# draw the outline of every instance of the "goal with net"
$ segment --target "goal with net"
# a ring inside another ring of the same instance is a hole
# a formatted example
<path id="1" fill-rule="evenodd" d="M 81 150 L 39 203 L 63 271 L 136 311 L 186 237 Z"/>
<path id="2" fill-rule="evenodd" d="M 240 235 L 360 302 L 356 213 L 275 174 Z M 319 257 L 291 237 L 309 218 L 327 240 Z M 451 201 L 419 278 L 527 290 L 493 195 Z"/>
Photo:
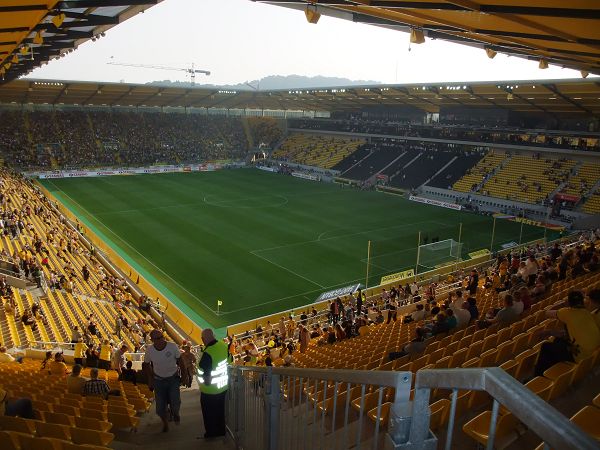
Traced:
<path id="1" fill-rule="evenodd" d="M 425 270 L 430 270 L 443 265 L 454 262 L 460 259 L 463 244 L 458 242 L 453 239 L 447 239 L 442 241 L 419 245 L 417 255 L 417 267 L 419 272 Z"/>

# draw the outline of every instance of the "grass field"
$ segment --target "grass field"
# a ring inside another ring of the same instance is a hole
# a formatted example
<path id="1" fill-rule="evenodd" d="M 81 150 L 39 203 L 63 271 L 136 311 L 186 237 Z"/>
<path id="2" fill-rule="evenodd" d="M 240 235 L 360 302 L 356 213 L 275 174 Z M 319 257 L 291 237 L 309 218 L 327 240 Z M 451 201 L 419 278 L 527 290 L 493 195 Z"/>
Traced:
<path id="1" fill-rule="evenodd" d="M 365 192 L 248 169 L 200 173 L 43 180 L 42 184 L 131 263 L 143 275 L 201 325 L 209 324 L 217 328 L 312 302 L 324 291 L 358 282 L 365 282 L 368 240 L 372 241 L 369 285 L 377 285 L 382 275 L 414 267 L 418 232 L 441 239 L 458 239 L 458 223 L 462 223 L 463 254 L 491 246 L 492 218 L 409 202 L 397 196 L 374 192 Z M 495 245 L 519 240 L 520 224 L 499 219 L 496 226 Z M 523 229 L 523 242 L 543 237 L 543 229 L 525 225 Z M 220 314 L 216 314 L 218 298 L 223 301 Z"/>

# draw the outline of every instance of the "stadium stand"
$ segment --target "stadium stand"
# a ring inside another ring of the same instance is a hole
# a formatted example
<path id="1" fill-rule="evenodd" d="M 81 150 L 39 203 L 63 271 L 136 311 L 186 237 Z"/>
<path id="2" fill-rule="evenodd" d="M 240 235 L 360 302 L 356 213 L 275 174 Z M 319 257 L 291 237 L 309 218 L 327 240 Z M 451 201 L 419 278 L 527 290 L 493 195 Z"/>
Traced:
<path id="1" fill-rule="evenodd" d="M 72 342 L 73 329 L 77 327 L 90 348 L 96 349 L 104 338 L 116 343 L 123 342 L 132 351 L 141 347 L 145 342 L 147 332 L 156 323 L 147 314 L 141 311 L 122 279 L 112 276 L 79 241 L 75 231 L 68 227 L 42 194 L 24 179 L 12 176 L 5 169 L 0 174 L 3 182 L 2 195 L 5 201 L 9 200 L 14 212 L 3 214 L 2 259 L 10 266 L 17 277 L 24 276 L 31 288 L 40 287 L 42 277 L 49 284 L 44 293 L 28 289 L 6 288 L 0 318 L 2 326 L 2 342 L 17 347 L 37 342 L 54 343 Z"/>
<path id="2" fill-rule="evenodd" d="M 7 119 L 5 128 L 0 129 L 2 133 L 0 148 L 6 159 L 10 159 L 14 167 L 54 169 L 61 169 L 121 165 L 125 166 L 161 163 L 174 164 L 244 157 L 248 146 L 240 119 L 194 114 L 180 114 L 85 111 L 53 111 L 11 112 L 2 111 L 2 117 Z"/>
<path id="3" fill-rule="evenodd" d="M 550 158 L 542 159 L 539 155 L 535 156 L 515 155 L 494 175 L 485 182 L 481 189 L 482 194 L 490 196 L 533 203 L 539 203 L 544 200 L 563 183 L 567 182 L 571 169 L 577 164 L 574 160 Z"/>
<path id="4" fill-rule="evenodd" d="M 452 161 L 450 165 L 435 175 L 427 184 L 430 186 L 444 188 L 451 188 L 457 180 L 461 178 L 466 171 L 477 165 L 484 155 L 479 151 L 469 151 L 467 150 L 463 152 L 457 152 L 457 158 Z"/>
<path id="5" fill-rule="evenodd" d="M 283 136 L 283 132 L 276 119 L 264 117 L 251 117 L 247 119 L 254 146 L 259 148 L 263 145 L 270 149 L 275 148 Z"/>
<path id="6" fill-rule="evenodd" d="M 372 176 L 380 172 L 402 155 L 402 148 L 392 141 L 390 144 L 384 142 L 364 145 L 370 150 L 369 156 L 363 159 L 354 166 L 342 174 L 343 177 L 358 180 L 366 180 Z"/>
<path id="7" fill-rule="evenodd" d="M 412 153 L 418 153 L 407 165 L 405 165 L 391 177 L 390 184 L 393 186 L 408 189 L 415 189 L 425 183 L 453 160 L 456 156 L 456 151 L 452 150 L 440 149 L 438 144 L 423 143 L 423 145 L 419 145 L 411 144 Z"/>
<path id="8" fill-rule="evenodd" d="M 583 206 L 583 211 L 588 213 L 595 214 L 600 213 L 600 190 L 596 189 L 588 198 L 585 202 Z"/>
<path id="9" fill-rule="evenodd" d="M 374 120 L 361 119 L 292 119 L 289 124 L 290 129 L 335 131 L 359 134 L 372 134 L 396 136 L 418 137 L 422 138 L 505 144 L 536 147 L 543 147 L 560 148 L 568 150 L 600 151 L 600 144 L 596 135 L 592 133 L 548 130 L 533 130 L 516 127 L 501 127 L 494 121 L 476 126 L 451 123 L 428 124 L 412 123 L 408 120 L 402 121 Z"/>
<path id="10" fill-rule="evenodd" d="M 460 192 L 475 192 L 482 183 L 486 181 L 492 172 L 503 164 L 503 160 L 507 157 L 502 153 L 491 150 L 474 166 L 470 169 L 466 171 L 464 175 L 454 184 L 453 189 Z"/>
<path id="11" fill-rule="evenodd" d="M 328 169 L 334 166 L 347 156 L 357 150 L 360 145 L 364 144 L 364 140 L 359 138 L 342 138 L 331 136 L 310 135 L 299 133 L 295 133 L 290 135 L 273 154 L 274 158 L 297 163 L 316 166 Z"/>

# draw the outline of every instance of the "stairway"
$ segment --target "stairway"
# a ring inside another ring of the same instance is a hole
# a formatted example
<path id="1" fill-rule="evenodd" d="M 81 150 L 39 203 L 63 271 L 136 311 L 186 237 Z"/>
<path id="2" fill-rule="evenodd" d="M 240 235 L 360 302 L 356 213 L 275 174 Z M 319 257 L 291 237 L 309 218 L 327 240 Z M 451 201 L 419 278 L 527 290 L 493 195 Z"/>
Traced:
<path id="1" fill-rule="evenodd" d="M 250 128 L 247 117 L 242 117 L 241 120 L 242 126 L 245 134 L 249 149 L 253 149 L 255 146 L 254 140 Z"/>
<path id="2" fill-rule="evenodd" d="M 500 165 L 498 165 L 495 169 L 490 172 L 488 177 L 484 180 L 481 181 L 476 187 L 473 192 L 478 193 L 482 189 L 484 185 L 494 177 L 495 177 L 497 173 L 503 169 L 505 165 L 509 163 L 512 158 L 512 156 L 506 156 L 502 161 Z"/>

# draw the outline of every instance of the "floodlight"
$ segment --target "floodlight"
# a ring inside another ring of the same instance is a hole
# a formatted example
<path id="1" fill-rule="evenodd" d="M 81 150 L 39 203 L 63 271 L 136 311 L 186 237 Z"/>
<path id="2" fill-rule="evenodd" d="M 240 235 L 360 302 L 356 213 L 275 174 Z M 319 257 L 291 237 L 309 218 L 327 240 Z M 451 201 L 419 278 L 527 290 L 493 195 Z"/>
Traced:
<path id="1" fill-rule="evenodd" d="M 56 28 L 59 28 L 61 26 L 65 19 L 65 14 L 63 13 L 59 13 L 51 19 L 52 22 Z"/>
<path id="2" fill-rule="evenodd" d="M 321 16 L 321 14 L 317 11 L 316 7 L 313 8 L 307 7 L 305 11 L 305 15 L 308 22 L 312 24 L 317 24 Z"/>
<path id="3" fill-rule="evenodd" d="M 539 69 L 547 69 L 549 66 L 547 60 L 546 60 L 542 58 L 539 62 Z"/>
<path id="4" fill-rule="evenodd" d="M 583 79 L 584 77 L 584 79 L 588 77 L 589 73 L 589 72 L 585 70 L 581 70 L 580 73 L 582 77 Z"/>
<path id="5" fill-rule="evenodd" d="M 424 34 L 422 29 L 411 28 L 410 38 L 410 42 L 416 44 L 421 44 L 425 42 L 425 39 Z"/>
<path id="6" fill-rule="evenodd" d="M 485 48 L 486 53 L 488 57 L 488 58 L 493 59 L 497 54 L 497 52 L 490 48 Z"/>

